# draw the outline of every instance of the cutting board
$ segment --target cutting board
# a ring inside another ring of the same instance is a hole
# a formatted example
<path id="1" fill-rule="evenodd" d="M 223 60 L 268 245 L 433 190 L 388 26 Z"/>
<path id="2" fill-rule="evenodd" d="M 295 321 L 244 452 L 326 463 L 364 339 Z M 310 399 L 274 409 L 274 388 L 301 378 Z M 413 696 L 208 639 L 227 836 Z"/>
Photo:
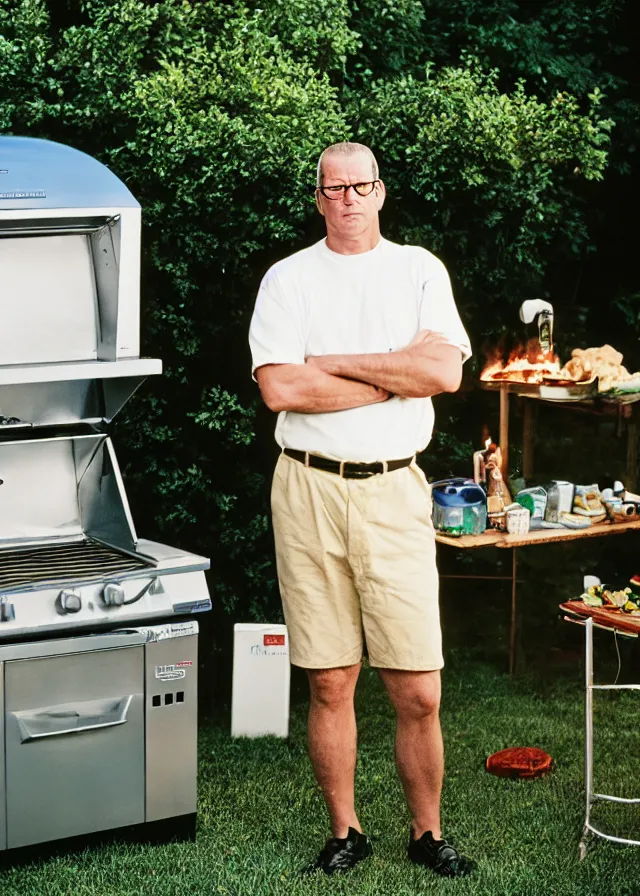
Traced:
<path id="1" fill-rule="evenodd" d="M 584 618 L 591 617 L 597 624 L 635 634 L 640 634 L 640 616 L 629 615 L 618 608 L 590 607 L 577 599 L 560 604 L 560 609 Z"/>

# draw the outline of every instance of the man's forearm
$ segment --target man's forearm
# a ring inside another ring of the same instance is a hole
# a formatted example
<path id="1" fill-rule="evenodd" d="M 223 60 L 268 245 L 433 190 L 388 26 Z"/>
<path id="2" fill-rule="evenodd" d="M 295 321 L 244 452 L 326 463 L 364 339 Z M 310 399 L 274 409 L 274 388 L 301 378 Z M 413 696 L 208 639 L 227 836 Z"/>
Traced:
<path id="1" fill-rule="evenodd" d="M 459 386 L 461 374 L 461 351 L 455 346 L 440 342 L 413 349 L 386 353 L 347 355 L 325 355 L 311 359 L 313 364 L 334 375 L 356 379 L 375 385 L 401 397 L 426 397 L 449 391 L 455 391 Z"/>
<path id="2" fill-rule="evenodd" d="M 257 371 L 257 378 L 263 398 L 270 409 L 276 411 L 292 411 L 300 413 L 323 413 L 344 410 L 381 402 L 389 397 L 386 391 L 372 384 L 327 373 L 318 367 L 307 364 L 282 364 L 263 367 Z"/>

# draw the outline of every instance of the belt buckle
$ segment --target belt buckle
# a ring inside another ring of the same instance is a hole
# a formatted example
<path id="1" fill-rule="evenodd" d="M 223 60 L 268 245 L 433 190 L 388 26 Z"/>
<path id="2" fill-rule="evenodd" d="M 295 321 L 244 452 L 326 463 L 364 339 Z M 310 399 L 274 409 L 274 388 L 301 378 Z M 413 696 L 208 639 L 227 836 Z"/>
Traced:
<path id="1" fill-rule="evenodd" d="M 355 470 L 350 474 L 350 478 L 359 479 L 366 479 L 370 478 L 376 474 L 372 471 L 364 470 Z"/>

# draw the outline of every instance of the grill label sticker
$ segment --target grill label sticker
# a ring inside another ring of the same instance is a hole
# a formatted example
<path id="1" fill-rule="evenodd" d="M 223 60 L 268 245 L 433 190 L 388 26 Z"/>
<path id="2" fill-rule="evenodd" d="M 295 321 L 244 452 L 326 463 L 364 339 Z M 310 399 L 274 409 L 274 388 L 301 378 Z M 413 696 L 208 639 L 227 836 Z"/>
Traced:
<path id="1" fill-rule="evenodd" d="M 186 669 L 194 664 L 190 661 L 183 661 L 175 664 L 157 665 L 155 667 L 155 678 L 162 681 L 172 681 L 186 678 Z"/>
<path id="2" fill-rule="evenodd" d="M 265 634 L 263 640 L 264 646 L 285 646 L 285 634 Z"/>
<path id="3" fill-rule="evenodd" d="M 40 190 L 34 190 L 32 191 L 20 191 L 0 192 L 0 200 L 21 199 L 39 199 L 46 198 L 46 191 Z"/>

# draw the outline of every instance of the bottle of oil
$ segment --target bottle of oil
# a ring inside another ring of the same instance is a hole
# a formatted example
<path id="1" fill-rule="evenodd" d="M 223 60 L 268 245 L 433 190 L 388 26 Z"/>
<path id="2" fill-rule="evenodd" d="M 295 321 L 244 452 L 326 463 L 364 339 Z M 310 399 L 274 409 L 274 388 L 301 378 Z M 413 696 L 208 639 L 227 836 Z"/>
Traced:
<path id="1" fill-rule="evenodd" d="M 550 354 L 553 350 L 553 311 L 547 310 L 542 310 L 538 316 L 538 326 L 540 347 L 543 354 Z"/>

